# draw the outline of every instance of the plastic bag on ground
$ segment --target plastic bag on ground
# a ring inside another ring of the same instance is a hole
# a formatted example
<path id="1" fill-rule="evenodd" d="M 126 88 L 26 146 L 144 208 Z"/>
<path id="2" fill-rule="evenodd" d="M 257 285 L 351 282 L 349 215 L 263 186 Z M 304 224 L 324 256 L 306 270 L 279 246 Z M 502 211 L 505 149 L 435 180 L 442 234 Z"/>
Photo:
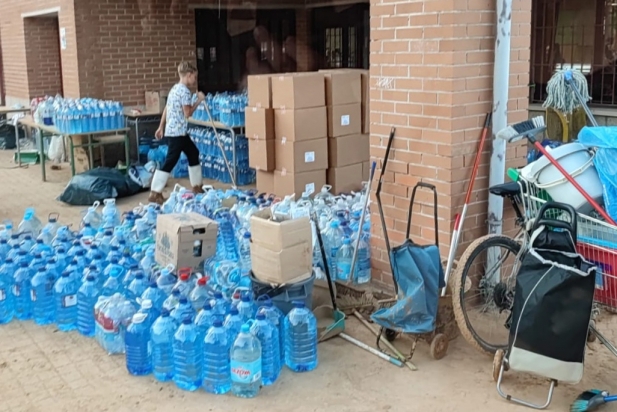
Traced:
<path id="1" fill-rule="evenodd" d="M 66 187 L 62 194 L 56 199 L 71 205 L 91 206 L 94 202 L 110 198 L 121 198 L 131 196 L 136 194 L 143 190 L 143 187 L 116 169 L 106 168 L 96 168 L 74 176 Z"/>

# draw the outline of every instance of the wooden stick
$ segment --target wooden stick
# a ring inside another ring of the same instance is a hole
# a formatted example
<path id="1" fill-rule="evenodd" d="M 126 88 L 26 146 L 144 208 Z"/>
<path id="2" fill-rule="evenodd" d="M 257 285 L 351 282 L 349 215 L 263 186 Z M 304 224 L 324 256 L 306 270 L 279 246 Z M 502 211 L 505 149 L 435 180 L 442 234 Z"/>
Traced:
<path id="1" fill-rule="evenodd" d="M 410 370 L 414 371 L 418 370 L 416 366 L 410 361 L 406 359 L 404 355 L 395 347 L 390 342 L 385 339 L 383 339 L 384 344 L 395 354 L 397 358 L 407 366 Z M 371 324 L 356 310 L 354 309 L 353 313 L 356 318 L 368 329 L 376 336 L 379 336 L 379 332 L 375 330 Z"/>
<path id="2" fill-rule="evenodd" d="M 373 354 L 380 358 L 385 360 L 399 367 L 403 367 L 403 363 L 399 360 L 380 351 L 344 333 L 340 333 L 339 336 L 345 340 Z"/>

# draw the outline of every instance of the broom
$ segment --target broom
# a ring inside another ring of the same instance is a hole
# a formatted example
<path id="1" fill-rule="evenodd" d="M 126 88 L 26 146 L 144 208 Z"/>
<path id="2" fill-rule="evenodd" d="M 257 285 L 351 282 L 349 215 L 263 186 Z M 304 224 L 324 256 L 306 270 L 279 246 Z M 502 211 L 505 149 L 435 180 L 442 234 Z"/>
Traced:
<path id="1" fill-rule="evenodd" d="M 594 389 L 583 392 L 579 395 L 576 400 L 572 403 L 570 408 L 570 412 L 586 412 L 595 410 L 602 405 L 606 403 L 617 401 L 617 395 L 609 395 L 608 392 Z"/>
<path id="2" fill-rule="evenodd" d="M 544 108 L 551 108 L 560 112 L 566 115 L 570 115 L 577 107 L 582 107 L 593 126 L 598 126 L 596 121 L 587 104 L 592 98 L 589 94 L 587 80 L 583 74 L 579 71 L 574 69 L 562 69 L 556 71 L 550 79 L 547 85 L 547 97 L 543 105 Z"/>

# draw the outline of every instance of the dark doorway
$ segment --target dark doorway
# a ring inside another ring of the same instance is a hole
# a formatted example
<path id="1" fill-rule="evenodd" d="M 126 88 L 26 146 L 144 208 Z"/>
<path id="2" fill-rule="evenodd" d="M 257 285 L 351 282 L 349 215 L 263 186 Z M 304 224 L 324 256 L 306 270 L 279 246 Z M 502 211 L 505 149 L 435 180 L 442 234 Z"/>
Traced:
<path id="1" fill-rule="evenodd" d="M 333 6 L 314 9 L 312 18 L 313 26 L 313 48 L 316 54 L 318 69 L 345 68 L 369 68 L 369 41 L 370 37 L 369 16 L 369 3 L 362 3 L 348 6 Z"/>
<path id="2" fill-rule="evenodd" d="M 247 74 L 257 74 L 295 71 L 293 60 L 287 57 L 285 51 L 285 41 L 295 37 L 295 10 L 262 10 L 240 9 L 229 10 L 199 9 L 195 11 L 196 27 L 196 40 L 200 90 L 206 93 L 237 90 L 244 88 Z"/>

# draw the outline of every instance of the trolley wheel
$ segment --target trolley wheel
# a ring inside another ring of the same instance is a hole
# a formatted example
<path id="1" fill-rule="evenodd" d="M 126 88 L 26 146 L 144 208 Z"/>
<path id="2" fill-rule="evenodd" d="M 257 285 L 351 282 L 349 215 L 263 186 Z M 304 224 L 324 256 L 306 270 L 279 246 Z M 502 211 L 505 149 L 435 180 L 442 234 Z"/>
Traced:
<path id="1" fill-rule="evenodd" d="M 493 381 L 498 382 L 501 367 L 505 354 L 504 350 L 500 349 L 498 349 L 495 353 L 493 361 L 492 370 Z"/>
<path id="2" fill-rule="evenodd" d="M 449 342 L 448 338 L 443 334 L 436 334 L 433 338 L 430 345 L 430 354 L 433 359 L 438 360 L 442 359 L 447 353 Z"/>
<path id="3" fill-rule="evenodd" d="M 398 336 L 398 332 L 397 332 L 394 330 L 390 329 L 386 329 L 385 331 L 385 335 L 386 339 L 390 342 L 393 342 Z"/>
<path id="4" fill-rule="evenodd" d="M 590 327 L 588 330 L 587 337 L 587 341 L 588 343 L 592 343 L 596 341 L 597 337 L 595 333 L 593 331 L 592 333 L 591 327 L 594 327 L 595 329 L 595 322 L 596 321 L 592 320 L 590 322 Z"/>

